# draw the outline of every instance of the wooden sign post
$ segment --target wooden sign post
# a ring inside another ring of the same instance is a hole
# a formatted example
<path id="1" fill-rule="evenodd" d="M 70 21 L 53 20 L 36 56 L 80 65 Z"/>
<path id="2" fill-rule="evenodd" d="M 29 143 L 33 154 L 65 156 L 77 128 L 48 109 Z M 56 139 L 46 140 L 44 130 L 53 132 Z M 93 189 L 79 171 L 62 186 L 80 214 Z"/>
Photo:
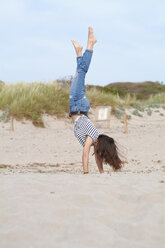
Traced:
<path id="1" fill-rule="evenodd" d="M 97 122 L 106 121 L 107 123 L 107 128 L 111 129 L 110 128 L 111 114 L 111 107 L 109 106 L 100 106 L 96 108 L 95 113 L 95 119 L 94 123 L 96 127 L 97 123 Z M 123 116 L 124 122 L 125 133 L 127 134 L 128 132 L 127 117 L 126 113 L 124 112 L 122 116 Z"/>
<path id="2" fill-rule="evenodd" d="M 124 121 L 125 129 L 125 133 L 128 133 L 127 118 L 127 116 L 125 112 L 124 112 L 123 116 L 124 114 Z"/>
<path id="3" fill-rule="evenodd" d="M 14 119 L 12 115 L 11 120 L 11 131 L 14 131 Z"/>
<path id="4" fill-rule="evenodd" d="M 97 122 L 106 121 L 107 123 L 107 128 L 110 128 L 111 110 L 111 107 L 107 106 L 100 106 L 96 108 L 95 115 L 95 127 L 97 123 Z"/>

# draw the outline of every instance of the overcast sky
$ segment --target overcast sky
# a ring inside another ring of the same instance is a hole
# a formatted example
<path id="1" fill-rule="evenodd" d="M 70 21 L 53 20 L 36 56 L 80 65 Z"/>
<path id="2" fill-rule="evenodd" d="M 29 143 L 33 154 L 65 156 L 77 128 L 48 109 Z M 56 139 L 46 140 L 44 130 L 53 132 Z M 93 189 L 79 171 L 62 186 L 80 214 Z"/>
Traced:
<path id="1" fill-rule="evenodd" d="M 26 82 L 52 80 L 75 74 L 76 62 L 75 53 L 70 40 L 72 39 L 76 40 L 86 48 L 87 32 L 88 26 L 93 26 L 98 43 L 95 46 L 91 65 L 86 78 L 87 84 L 92 84 L 105 85 L 112 82 L 123 81 L 131 81 L 136 82 L 148 80 L 157 81 L 165 81 L 165 0 L 58 0 L 0 0 L 0 80 L 7 82 L 28 81 Z"/>

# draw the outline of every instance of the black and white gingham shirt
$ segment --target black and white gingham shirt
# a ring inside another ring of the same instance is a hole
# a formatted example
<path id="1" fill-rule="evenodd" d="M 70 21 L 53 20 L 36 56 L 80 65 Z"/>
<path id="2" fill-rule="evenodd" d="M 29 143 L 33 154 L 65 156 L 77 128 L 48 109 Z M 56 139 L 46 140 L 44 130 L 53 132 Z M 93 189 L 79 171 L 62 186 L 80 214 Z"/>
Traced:
<path id="1" fill-rule="evenodd" d="M 99 133 L 97 129 L 96 129 L 94 125 L 87 116 L 83 115 L 81 116 L 80 116 L 75 120 L 74 127 L 74 134 L 75 136 L 78 140 L 82 146 L 84 146 L 86 141 L 87 136 L 90 136 L 92 138 L 93 142 L 94 143 L 97 139 L 99 135 Z"/>

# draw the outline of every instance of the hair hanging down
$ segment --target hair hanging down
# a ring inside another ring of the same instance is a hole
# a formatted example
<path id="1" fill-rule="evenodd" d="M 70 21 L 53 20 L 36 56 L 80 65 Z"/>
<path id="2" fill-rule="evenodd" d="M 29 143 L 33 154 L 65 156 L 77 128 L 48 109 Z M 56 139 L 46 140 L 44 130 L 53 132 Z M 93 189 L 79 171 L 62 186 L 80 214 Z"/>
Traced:
<path id="1" fill-rule="evenodd" d="M 114 170 L 117 170 L 121 168 L 122 166 L 122 162 L 119 156 L 118 148 L 117 147 L 115 143 L 114 139 L 106 135 L 102 135 L 104 134 L 100 135 L 99 134 L 98 141 L 95 152 L 96 152 L 96 155 L 100 157 L 103 161 L 103 163 L 108 164 L 113 167 Z"/>

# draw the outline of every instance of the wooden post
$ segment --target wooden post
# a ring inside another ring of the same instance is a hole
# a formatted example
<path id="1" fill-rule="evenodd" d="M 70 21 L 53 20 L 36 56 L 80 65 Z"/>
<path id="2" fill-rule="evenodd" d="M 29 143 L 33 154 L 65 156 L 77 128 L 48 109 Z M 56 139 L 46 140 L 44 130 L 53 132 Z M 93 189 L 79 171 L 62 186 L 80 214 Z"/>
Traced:
<path id="1" fill-rule="evenodd" d="M 98 109 L 96 107 L 95 111 L 95 115 L 94 124 L 96 128 L 97 122 Z"/>
<path id="2" fill-rule="evenodd" d="M 11 131 L 14 131 L 14 119 L 12 115 L 11 120 Z"/>
<path id="3" fill-rule="evenodd" d="M 124 119 L 125 129 L 125 133 L 128 133 L 127 121 L 127 117 L 125 111 L 124 113 Z"/>
<path id="4" fill-rule="evenodd" d="M 109 110 L 107 122 L 107 128 L 111 129 L 110 128 L 110 127 L 111 113 L 111 107 Z"/>

